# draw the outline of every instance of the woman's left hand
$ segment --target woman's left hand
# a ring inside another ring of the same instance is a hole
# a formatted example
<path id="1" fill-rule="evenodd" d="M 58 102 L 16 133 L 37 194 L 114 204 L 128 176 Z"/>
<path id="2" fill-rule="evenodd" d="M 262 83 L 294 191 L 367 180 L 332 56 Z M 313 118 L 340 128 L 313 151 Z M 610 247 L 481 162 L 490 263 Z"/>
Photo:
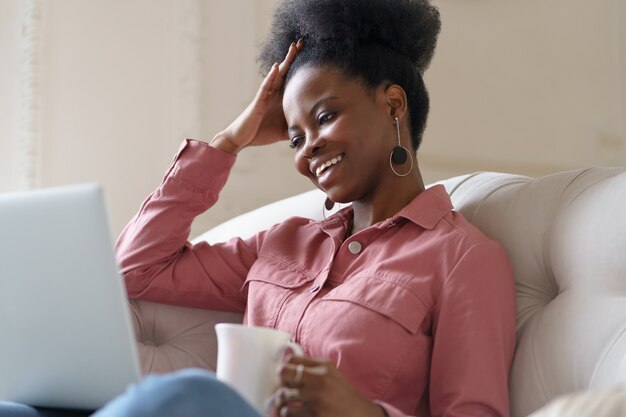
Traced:
<path id="1" fill-rule="evenodd" d="M 279 368 L 279 374 L 281 385 L 273 396 L 271 406 L 275 416 L 284 417 L 331 417 L 335 416 L 350 417 L 384 417 L 385 415 L 381 407 L 363 395 L 338 371 L 336 367 L 327 361 L 304 356 L 294 356 Z"/>

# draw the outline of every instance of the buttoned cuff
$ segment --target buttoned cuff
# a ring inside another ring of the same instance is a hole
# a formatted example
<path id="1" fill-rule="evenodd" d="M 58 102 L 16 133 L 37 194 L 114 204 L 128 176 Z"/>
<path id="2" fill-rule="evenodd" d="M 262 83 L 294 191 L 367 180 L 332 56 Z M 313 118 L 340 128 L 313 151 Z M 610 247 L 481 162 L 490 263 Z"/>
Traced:
<path id="1" fill-rule="evenodd" d="M 171 178 L 182 181 L 202 191 L 214 191 L 219 192 L 223 187 L 236 160 L 236 156 L 222 151 L 211 146 L 208 143 L 192 139 L 186 139 L 181 145 L 174 158 L 174 162 L 166 174 L 164 180 Z"/>

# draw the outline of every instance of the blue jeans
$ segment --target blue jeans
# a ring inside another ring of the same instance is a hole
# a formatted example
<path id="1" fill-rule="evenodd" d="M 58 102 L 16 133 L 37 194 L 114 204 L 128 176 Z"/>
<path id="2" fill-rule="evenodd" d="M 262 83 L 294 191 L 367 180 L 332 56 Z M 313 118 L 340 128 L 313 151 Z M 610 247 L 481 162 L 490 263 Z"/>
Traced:
<path id="1" fill-rule="evenodd" d="M 109 403 L 95 413 L 92 417 L 264 417 L 229 387 L 216 379 L 214 374 L 207 371 L 196 369 L 187 369 L 169 374 L 148 376 L 140 383 L 129 388 L 126 392 Z M 0 403 L 0 417 L 50 417 L 73 416 L 77 414 L 45 414 L 49 411 L 37 410 L 30 407 L 6 403 Z"/>
<path id="2" fill-rule="evenodd" d="M 87 417 L 92 413 L 88 411 L 70 410 L 57 409 L 37 408 L 21 404 L 0 401 L 0 417 Z"/>

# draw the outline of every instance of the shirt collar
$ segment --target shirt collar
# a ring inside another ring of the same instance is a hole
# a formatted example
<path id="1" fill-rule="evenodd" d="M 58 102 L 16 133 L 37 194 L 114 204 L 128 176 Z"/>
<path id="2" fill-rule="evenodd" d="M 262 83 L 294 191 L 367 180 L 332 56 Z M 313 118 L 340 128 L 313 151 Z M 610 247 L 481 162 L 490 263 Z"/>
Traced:
<path id="1" fill-rule="evenodd" d="M 396 219 L 400 217 L 405 218 L 414 223 L 426 229 L 433 229 L 441 219 L 447 215 L 453 208 L 450 198 L 444 186 L 439 184 L 426 189 L 417 196 L 406 206 L 392 217 Z"/>
<path id="2" fill-rule="evenodd" d="M 390 222 L 394 222 L 400 218 L 404 218 L 426 229 L 433 229 L 441 219 L 447 215 L 453 208 L 450 198 L 444 186 L 439 184 L 426 189 L 417 196 L 406 206 L 395 215 L 379 224 L 382 226 Z M 327 226 L 343 224 L 346 228 L 352 218 L 352 207 L 349 206 L 340 210 L 339 212 L 320 222 L 323 227 Z"/>

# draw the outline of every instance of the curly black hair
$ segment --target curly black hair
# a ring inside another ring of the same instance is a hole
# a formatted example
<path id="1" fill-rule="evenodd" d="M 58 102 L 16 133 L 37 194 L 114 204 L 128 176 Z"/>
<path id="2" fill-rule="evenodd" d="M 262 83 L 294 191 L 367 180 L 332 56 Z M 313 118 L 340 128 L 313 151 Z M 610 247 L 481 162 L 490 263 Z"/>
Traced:
<path id="1" fill-rule="evenodd" d="M 418 150 L 425 126 L 429 107 L 429 99 L 422 75 L 429 65 L 434 52 L 441 24 L 438 10 L 426 0 L 284 0 L 275 11 L 270 33 L 266 40 L 259 57 L 262 72 L 267 73 L 273 63 L 282 61 L 291 43 L 303 38 L 304 48 L 298 55 L 290 70 L 287 79 L 303 65 L 329 65 L 338 69 L 346 76 L 359 79 L 372 89 L 384 84 L 399 84 L 407 93 L 413 149 Z"/>

